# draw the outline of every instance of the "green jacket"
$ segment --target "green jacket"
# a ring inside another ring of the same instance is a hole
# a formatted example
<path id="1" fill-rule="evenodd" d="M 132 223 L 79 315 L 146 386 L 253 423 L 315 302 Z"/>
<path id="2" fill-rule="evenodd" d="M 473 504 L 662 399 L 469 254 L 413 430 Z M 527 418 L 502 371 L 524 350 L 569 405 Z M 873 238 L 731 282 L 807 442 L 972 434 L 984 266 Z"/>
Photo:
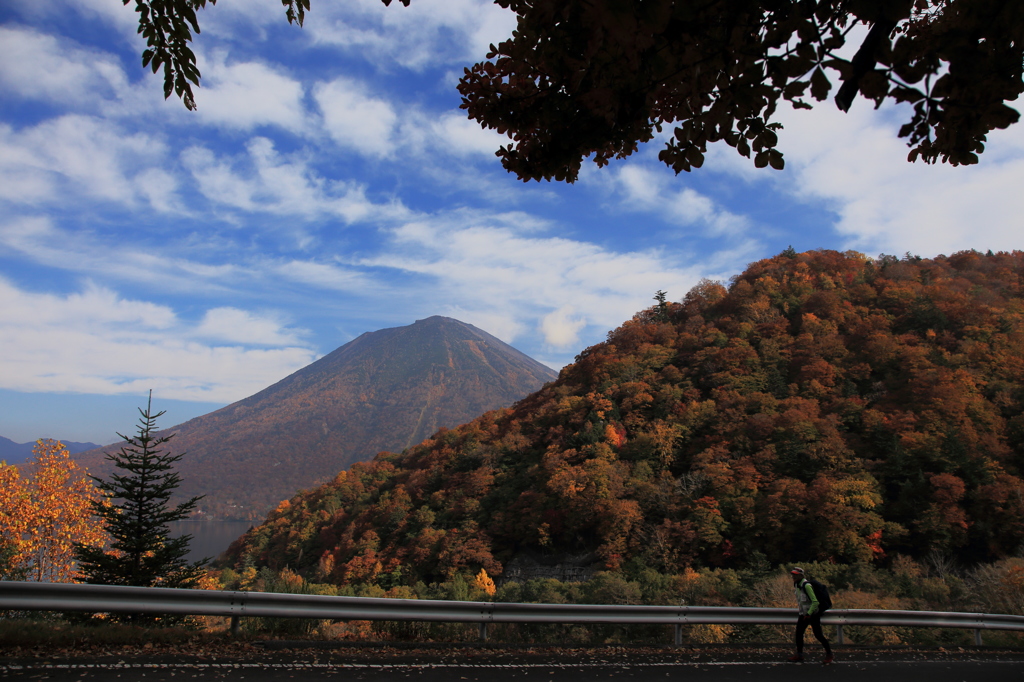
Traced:
<path id="1" fill-rule="evenodd" d="M 796 585 L 795 590 L 800 615 L 813 615 L 818 613 L 820 606 L 812 586 L 808 580 L 804 578 Z"/>

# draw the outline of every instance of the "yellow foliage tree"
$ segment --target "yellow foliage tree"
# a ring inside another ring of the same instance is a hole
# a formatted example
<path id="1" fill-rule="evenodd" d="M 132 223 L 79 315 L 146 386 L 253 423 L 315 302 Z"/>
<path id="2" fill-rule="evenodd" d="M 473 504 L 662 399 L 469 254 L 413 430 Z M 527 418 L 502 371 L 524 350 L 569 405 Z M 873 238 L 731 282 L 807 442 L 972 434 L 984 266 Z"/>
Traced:
<path id="1" fill-rule="evenodd" d="M 44 439 L 38 441 L 32 452 L 36 458 L 25 468 L 32 473 L 30 477 L 23 477 L 17 467 L 6 465 L 0 466 L 0 536 L 7 552 L 7 572 L 13 576 L 41 582 L 75 582 L 80 578 L 75 561 L 75 542 L 98 547 L 105 545 L 107 538 L 102 526 L 93 522 L 91 502 L 100 499 L 100 494 L 87 475 L 71 458 L 65 446 L 59 441 Z"/>
<path id="2" fill-rule="evenodd" d="M 493 596 L 496 591 L 496 587 L 494 581 L 487 573 L 485 569 L 481 568 L 481 571 L 475 576 L 474 585 L 483 591 L 489 596 Z"/>
<path id="3" fill-rule="evenodd" d="M 27 571 L 23 558 L 23 548 L 29 520 L 29 495 L 26 483 L 21 476 L 17 467 L 0 461 L 0 579 L 22 579 Z"/>

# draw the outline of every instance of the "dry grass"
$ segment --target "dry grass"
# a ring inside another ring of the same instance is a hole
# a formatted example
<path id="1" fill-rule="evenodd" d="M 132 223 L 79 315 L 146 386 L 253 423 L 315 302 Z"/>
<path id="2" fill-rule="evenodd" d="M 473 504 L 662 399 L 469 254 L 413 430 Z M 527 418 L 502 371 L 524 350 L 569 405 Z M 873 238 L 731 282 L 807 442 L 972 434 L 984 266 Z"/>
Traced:
<path id="1" fill-rule="evenodd" d="M 108 622 L 71 623 L 57 618 L 20 618 L 0 617 L 0 650 L 15 648 L 78 648 L 82 647 L 180 645 L 209 643 L 223 641 L 227 637 L 228 627 L 224 618 L 198 618 L 185 625 L 166 627 L 145 626 Z"/>

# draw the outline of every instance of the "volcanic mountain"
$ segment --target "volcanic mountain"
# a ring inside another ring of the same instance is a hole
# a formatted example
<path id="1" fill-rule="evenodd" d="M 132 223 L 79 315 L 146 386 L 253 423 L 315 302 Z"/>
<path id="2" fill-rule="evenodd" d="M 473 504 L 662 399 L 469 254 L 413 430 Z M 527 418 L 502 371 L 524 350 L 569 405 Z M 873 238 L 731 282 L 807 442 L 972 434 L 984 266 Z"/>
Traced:
<path id="1" fill-rule="evenodd" d="M 172 452 L 187 452 L 178 467 L 183 479 L 179 496 L 206 495 L 198 507 L 215 518 L 256 519 L 297 491 L 334 476 L 355 462 L 368 460 L 381 451 L 400 451 L 420 442 L 441 428 L 457 426 L 493 409 L 509 406 L 556 377 L 556 372 L 474 326 L 448 317 L 434 316 L 407 326 L 368 332 L 255 395 L 165 431 L 176 434 L 170 444 Z M 98 450 L 75 458 L 101 477 L 111 469 Z M 102 450 L 116 451 L 117 445 Z"/>

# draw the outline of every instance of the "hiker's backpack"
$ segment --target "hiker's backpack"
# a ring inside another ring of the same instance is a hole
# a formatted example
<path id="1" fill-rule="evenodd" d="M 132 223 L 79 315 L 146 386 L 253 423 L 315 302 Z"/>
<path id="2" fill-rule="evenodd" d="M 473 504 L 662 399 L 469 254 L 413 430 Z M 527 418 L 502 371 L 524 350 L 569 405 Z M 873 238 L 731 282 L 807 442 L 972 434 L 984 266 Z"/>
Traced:
<path id="1" fill-rule="evenodd" d="M 810 584 L 819 603 L 819 613 L 823 613 L 832 608 L 832 603 L 827 586 L 822 583 L 812 579 L 807 579 Z"/>

